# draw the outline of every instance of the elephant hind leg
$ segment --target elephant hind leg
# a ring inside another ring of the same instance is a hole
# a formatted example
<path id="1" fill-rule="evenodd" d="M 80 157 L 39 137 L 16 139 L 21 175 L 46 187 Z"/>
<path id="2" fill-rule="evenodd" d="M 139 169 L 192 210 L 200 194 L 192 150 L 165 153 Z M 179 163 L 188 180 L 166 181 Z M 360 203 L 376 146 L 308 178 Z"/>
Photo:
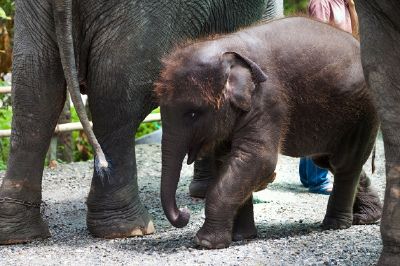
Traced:
<path id="1" fill-rule="evenodd" d="M 359 183 L 358 185 L 353 206 L 353 220 L 352 224 L 356 225 L 376 223 L 381 217 L 382 213 L 382 204 L 376 191 L 372 186 L 369 178 L 362 169 L 360 176 Z M 314 162 L 317 166 L 332 170 L 331 169 L 328 156 L 321 156 L 313 158 Z"/>
<path id="2" fill-rule="evenodd" d="M 338 172 L 334 173 L 334 184 L 332 192 L 329 198 L 327 209 L 325 217 L 323 221 L 323 229 L 344 229 L 349 227 L 352 225 L 353 217 L 352 213 L 353 209 L 354 196 L 356 192 L 358 182 L 358 178 L 361 171 L 361 170 L 354 170 L 350 172 Z"/>
<path id="3" fill-rule="evenodd" d="M 371 184 L 370 180 L 364 171 L 362 171 L 360 177 L 359 185 L 358 186 L 354 203 L 353 208 L 353 224 L 359 225 L 364 224 L 370 224 L 375 223 L 381 218 L 382 212 L 382 204 L 377 193 L 373 188 Z"/>
<path id="4" fill-rule="evenodd" d="M 87 201 L 88 210 L 87 217 L 87 225 L 90 232 L 94 237 L 109 238 L 118 238 L 138 236 L 154 233 L 155 229 L 151 217 L 146 209 L 140 201 L 137 180 L 137 174 L 135 158 L 135 151 L 133 133 L 135 130 L 133 126 L 117 126 L 115 124 L 109 128 L 105 127 L 104 135 L 100 133 L 100 143 L 107 156 L 110 161 L 111 169 L 109 178 L 104 183 L 95 171 Z M 97 112 L 93 116 L 95 124 L 98 118 Z"/>

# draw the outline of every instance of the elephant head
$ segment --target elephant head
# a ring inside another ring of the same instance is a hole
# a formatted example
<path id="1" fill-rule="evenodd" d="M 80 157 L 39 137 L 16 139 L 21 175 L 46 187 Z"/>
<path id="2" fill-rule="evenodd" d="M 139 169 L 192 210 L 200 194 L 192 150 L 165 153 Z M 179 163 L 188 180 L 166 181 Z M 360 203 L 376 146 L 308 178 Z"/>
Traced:
<path id="1" fill-rule="evenodd" d="M 250 111 L 252 107 L 252 96 L 259 83 L 266 81 L 267 77 L 261 69 L 252 61 L 236 52 L 215 48 L 211 53 L 209 49 L 198 49 L 194 46 L 190 46 L 182 50 L 177 50 L 164 60 L 164 69 L 156 86 L 155 91 L 159 98 L 163 126 L 162 147 L 162 163 L 161 198 L 164 211 L 171 224 L 177 227 L 184 227 L 189 222 L 189 214 L 187 210 L 178 210 L 175 197 L 177 186 L 179 180 L 182 163 L 186 154 L 188 154 L 187 164 L 191 164 L 197 158 L 210 151 L 220 142 L 226 140 L 232 135 L 239 116 Z"/>

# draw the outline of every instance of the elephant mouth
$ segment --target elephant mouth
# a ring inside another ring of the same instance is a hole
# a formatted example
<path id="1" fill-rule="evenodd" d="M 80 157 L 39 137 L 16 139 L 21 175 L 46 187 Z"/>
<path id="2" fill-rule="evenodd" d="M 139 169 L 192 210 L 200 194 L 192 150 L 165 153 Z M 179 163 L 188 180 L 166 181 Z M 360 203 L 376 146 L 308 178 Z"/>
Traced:
<path id="1" fill-rule="evenodd" d="M 193 163 L 196 159 L 200 159 L 202 157 L 206 155 L 213 149 L 214 145 L 212 142 L 207 142 L 206 138 L 199 143 L 199 144 L 194 146 L 189 149 L 188 154 L 187 164 L 189 165 Z"/>
<path id="2" fill-rule="evenodd" d="M 188 152 L 188 156 L 187 163 L 189 165 L 193 163 L 197 158 L 202 146 L 203 146 L 204 141 L 202 141 L 199 145 L 195 145 L 195 146 L 190 148 Z"/>

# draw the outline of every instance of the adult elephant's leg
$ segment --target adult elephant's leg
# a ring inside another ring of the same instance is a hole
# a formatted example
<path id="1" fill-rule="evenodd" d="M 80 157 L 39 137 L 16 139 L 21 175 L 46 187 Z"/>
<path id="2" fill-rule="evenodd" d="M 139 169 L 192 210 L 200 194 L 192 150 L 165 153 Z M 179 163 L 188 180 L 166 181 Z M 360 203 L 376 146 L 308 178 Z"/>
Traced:
<path id="1" fill-rule="evenodd" d="M 90 191 L 87 201 L 88 210 L 87 217 L 87 225 L 91 234 L 97 237 L 111 238 L 135 236 L 154 233 L 154 227 L 150 216 L 140 200 L 138 193 L 137 175 L 134 140 L 135 132 L 139 124 L 154 106 L 151 101 L 150 89 L 148 85 L 129 91 L 129 74 L 118 68 L 108 68 L 106 64 L 99 64 L 101 69 L 91 69 L 91 75 L 96 76 L 89 83 L 89 105 L 91 110 L 94 126 L 94 131 L 111 165 L 109 176 L 101 179 L 95 171 L 93 178 Z M 122 63 L 123 59 L 109 58 L 102 59 Z M 92 73 L 103 73 L 101 77 Z"/>
<path id="2" fill-rule="evenodd" d="M 359 14 L 360 22 L 361 45 L 362 61 L 366 79 L 372 90 L 377 101 L 378 111 L 380 117 L 385 149 L 386 169 L 386 187 L 383 213 L 381 223 L 381 232 L 383 243 L 383 250 L 379 262 L 382 265 L 398 265 L 400 258 L 400 133 L 400 70 L 399 66 L 400 62 L 400 19 L 399 15 L 400 9 L 400 2 L 390 0 L 381 0 L 379 1 L 358 1 L 356 6 Z"/>
<path id="3" fill-rule="evenodd" d="M 33 203 L 40 203 L 42 199 L 41 189 L 44 160 L 55 126 L 65 100 L 65 83 L 57 46 L 54 40 L 49 36 L 55 36 L 50 6 L 46 1 L 40 1 L 40 5 L 35 1 L 16 1 L 17 9 L 15 20 L 15 29 L 12 90 L 13 110 L 11 145 L 7 171 L 0 189 L 0 244 L 7 244 L 27 242 L 39 238 L 44 238 L 50 236 L 48 228 L 41 216 L 39 207 L 33 207 L 20 201 L 25 201 Z M 41 19 L 37 21 L 27 14 L 25 10 Z"/>

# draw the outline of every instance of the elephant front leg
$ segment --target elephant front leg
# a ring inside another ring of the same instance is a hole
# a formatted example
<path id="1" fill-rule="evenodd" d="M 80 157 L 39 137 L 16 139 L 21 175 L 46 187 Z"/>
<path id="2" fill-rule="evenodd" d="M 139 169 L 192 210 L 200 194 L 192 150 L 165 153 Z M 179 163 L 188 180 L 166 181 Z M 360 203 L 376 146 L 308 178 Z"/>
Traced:
<path id="1" fill-rule="evenodd" d="M 253 217 L 251 197 L 251 193 L 257 189 L 261 181 L 260 177 L 266 175 L 271 176 L 275 168 L 277 156 L 268 154 L 264 158 L 259 155 L 264 153 L 254 149 L 250 152 L 249 150 L 238 152 L 233 151 L 231 156 L 226 165 L 222 167 L 223 171 L 219 176 L 217 181 L 210 187 L 207 193 L 205 213 L 206 219 L 202 227 L 197 233 L 195 239 L 196 244 L 208 248 L 223 248 L 228 247 L 233 239 L 248 238 L 254 237 L 256 234 Z M 244 223 L 249 221 L 254 223 L 244 226 Z M 235 224 L 235 232 L 233 230 Z"/>
<path id="2" fill-rule="evenodd" d="M 61 63 L 54 57 L 41 57 L 31 54 L 19 54 L 14 57 L 13 84 L 13 112 L 11 144 L 7 171 L 0 189 L 0 244 L 12 244 L 29 242 L 35 239 L 49 238 L 50 233 L 47 225 L 42 218 L 40 211 L 42 198 L 41 187 L 45 156 L 56 124 L 64 103 L 66 94 Z"/>
<path id="3" fill-rule="evenodd" d="M 382 218 L 381 221 L 381 234 L 383 242 L 383 248 L 378 265 L 398 265 L 400 258 L 400 188 L 400 163 L 395 164 L 391 163 L 386 163 L 387 179 L 385 194 L 385 200 Z"/>

